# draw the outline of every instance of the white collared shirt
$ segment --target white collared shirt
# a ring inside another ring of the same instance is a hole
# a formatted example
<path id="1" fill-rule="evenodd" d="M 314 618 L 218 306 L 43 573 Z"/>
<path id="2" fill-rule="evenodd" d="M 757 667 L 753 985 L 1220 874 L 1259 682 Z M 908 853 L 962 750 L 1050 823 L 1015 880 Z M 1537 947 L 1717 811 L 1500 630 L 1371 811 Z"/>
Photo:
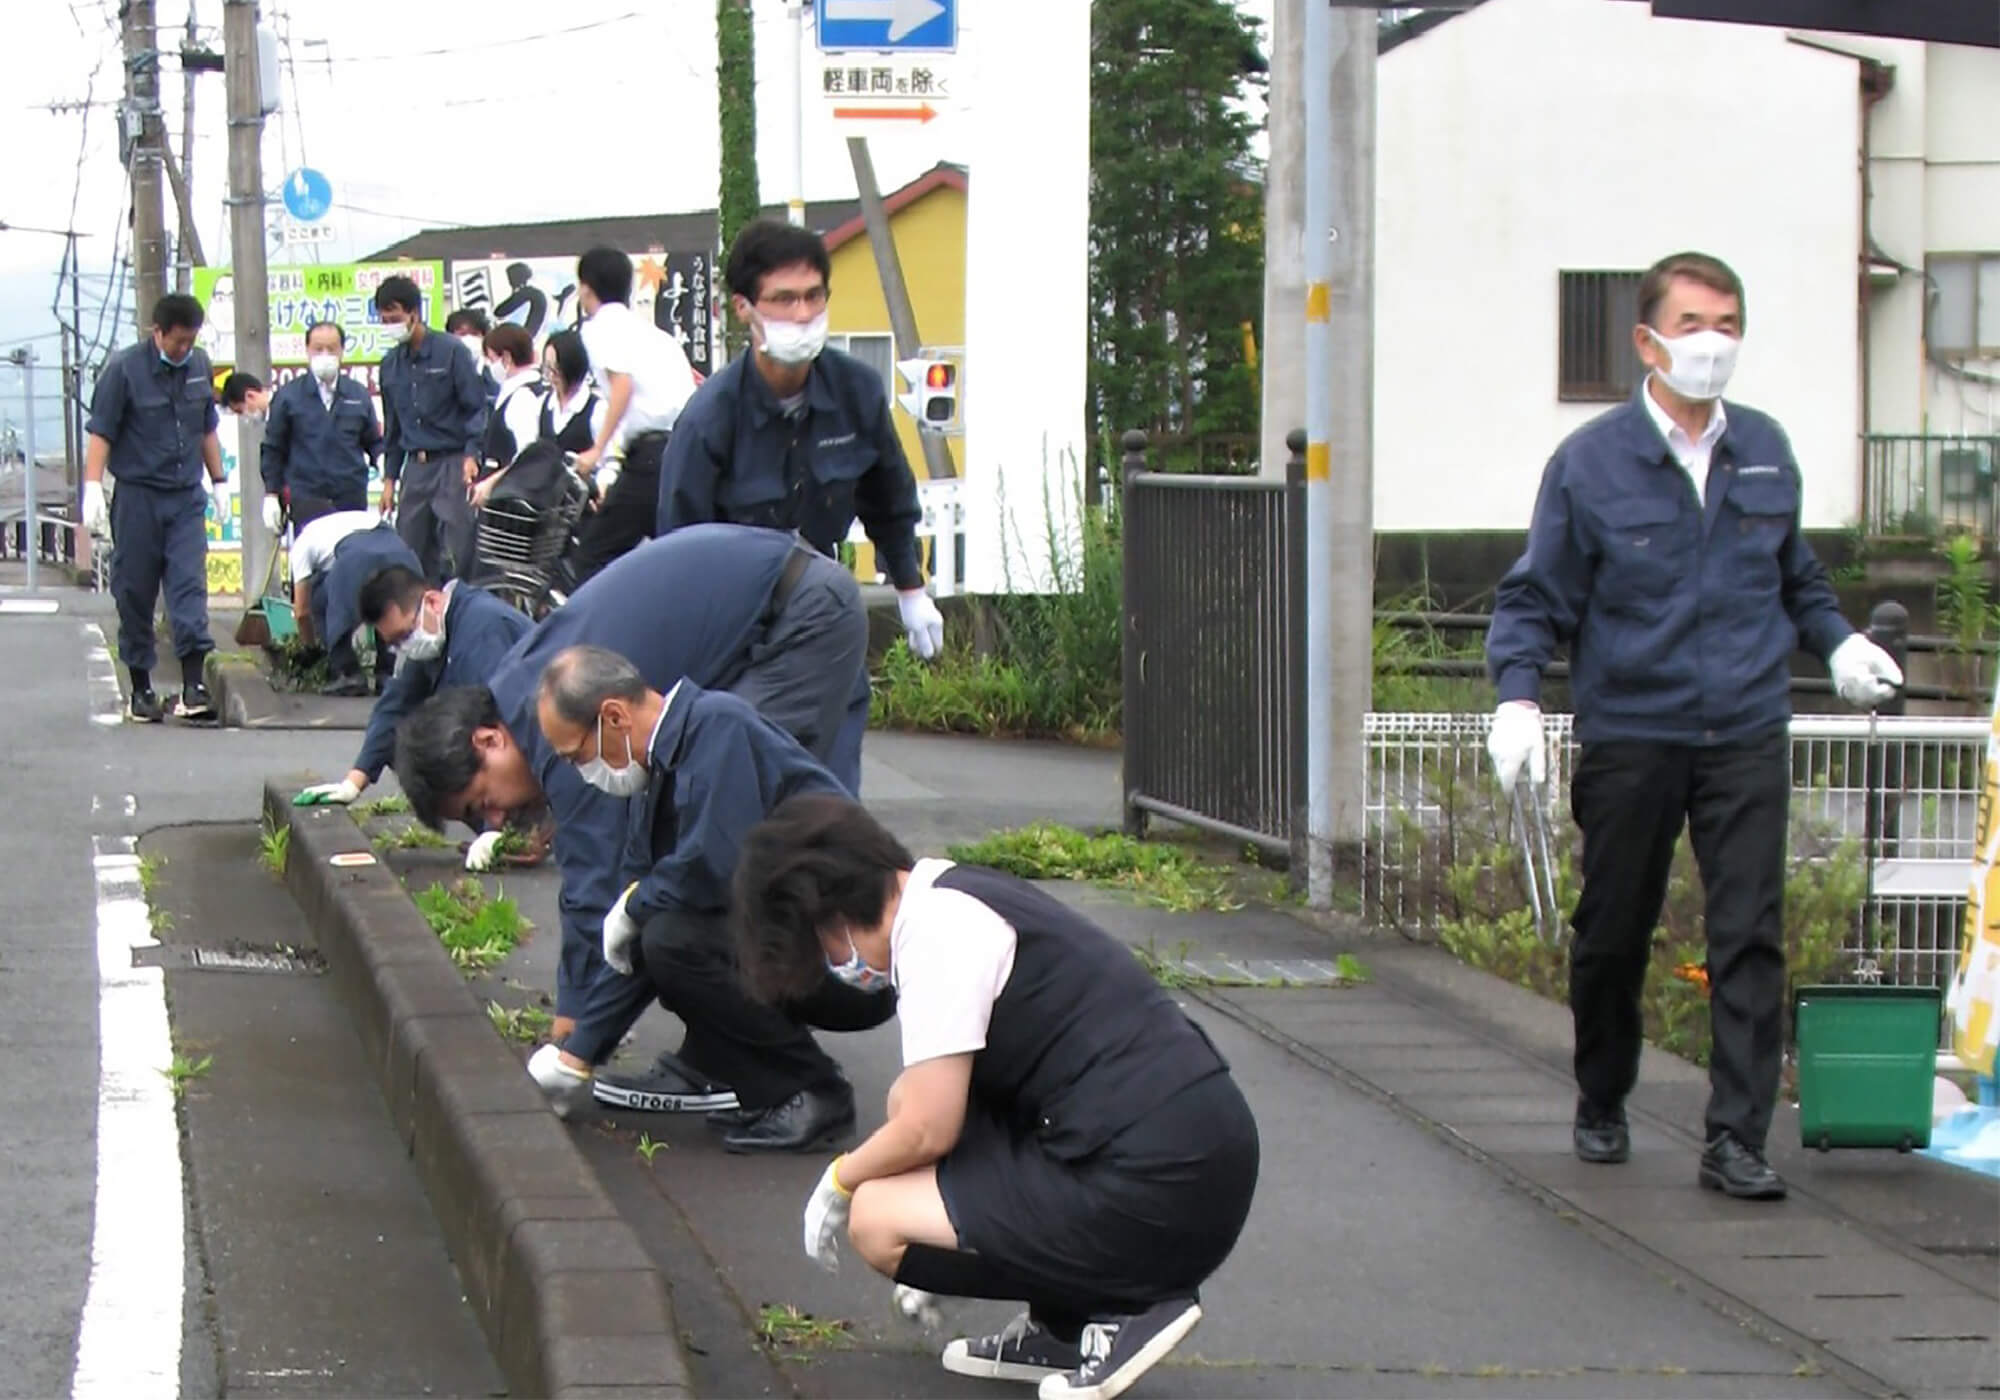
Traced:
<path id="1" fill-rule="evenodd" d="M 579 329 L 600 395 L 608 401 L 612 372 L 631 376 L 632 392 L 611 444 L 613 453 L 641 433 L 670 431 L 695 387 L 691 365 L 677 339 L 638 316 L 624 303 L 604 303 Z"/>
<path id="2" fill-rule="evenodd" d="M 517 454 L 535 441 L 539 433 L 539 419 L 542 397 L 533 387 L 539 383 L 541 377 L 539 368 L 526 368 L 518 371 L 503 381 L 496 399 L 496 408 L 500 412 L 503 426 L 511 437 Z"/>
<path id="3" fill-rule="evenodd" d="M 338 374 L 333 382 L 322 381 L 315 375 L 313 379 L 324 409 L 331 412 L 337 394 Z"/>
<path id="4" fill-rule="evenodd" d="M 989 906 L 964 891 L 937 887 L 936 879 L 954 866 L 948 859 L 917 859 L 903 888 L 891 928 L 890 976 L 898 990 L 897 1012 L 905 1067 L 945 1056 L 976 1053 L 985 1047 L 994 1005 L 1011 979 L 1019 937 L 1015 928 Z"/>
<path id="5" fill-rule="evenodd" d="M 1641 395 L 1648 413 L 1675 459 L 1691 479 L 1699 501 L 1705 506 L 1705 490 L 1714 448 L 1726 428 L 1726 416 L 1722 400 L 1713 401 L 1709 422 L 1698 439 L 1692 439 L 1682 427 L 1672 419 L 1653 394 L 1653 378 L 1649 375 Z"/>

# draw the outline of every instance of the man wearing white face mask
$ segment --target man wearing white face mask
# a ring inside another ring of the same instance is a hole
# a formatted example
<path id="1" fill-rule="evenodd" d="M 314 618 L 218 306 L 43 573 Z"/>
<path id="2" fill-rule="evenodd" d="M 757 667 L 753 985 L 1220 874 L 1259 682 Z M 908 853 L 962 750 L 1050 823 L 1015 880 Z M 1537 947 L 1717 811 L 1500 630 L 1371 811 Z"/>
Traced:
<path id="1" fill-rule="evenodd" d="M 582 522 L 571 567 L 580 584 L 652 534 L 661 459 L 683 408 L 696 389 L 692 368 L 677 340 L 630 309 L 633 266 L 629 256 L 611 247 L 589 249 L 578 261 L 579 303 L 586 317 L 579 330 L 604 412 L 593 443 L 575 456 L 578 470 L 590 478 L 609 457 L 622 463 L 593 512 Z"/>
<path id="2" fill-rule="evenodd" d="M 321 643 L 328 653 L 329 677 L 321 692 L 331 696 L 364 696 L 370 689 L 362 674 L 351 638 L 362 622 L 358 598 L 367 579 L 388 567 L 417 568 L 417 558 L 392 527 L 382 524 L 371 510 L 325 513 L 297 531 L 289 556 L 294 583 L 294 609 L 303 639 Z M 378 682 L 389 677 L 387 648 L 377 648 L 376 667 Z"/>
<path id="3" fill-rule="evenodd" d="M 669 447 L 660 480 L 657 535 L 703 521 L 728 521 L 796 532 L 816 549 L 831 556 L 859 519 L 898 593 L 899 612 L 912 650 L 921 658 L 935 657 L 942 644 L 943 618 L 927 593 L 914 530 L 922 517 L 915 481 L 898 438 L 885 387 L 876 372 L 849 355 L 826 348 L 830 263 L 823 239 L 807 230 L 771 219 L 746 224 L 731 248 L 724 270 L 737 316 L 751 326 L 756 350 L 732 361 L 697 390 Z M 856 769 L 868 708 L 866 679 L 851 703 L 842 746 Z"/>
<path id="4" fill-rule="evenodd" d="M 1630 401 L 1581 428 L 1560 446 L 1544 472 L 1525 552 L 1499 585 L 1486 651 L 1500 701 L 1489 745 L 1502 788 L 1545 774 L 1539 683 L 1559 644 L 1568 644 L 1579 756 L 1572 779 L 1571 807 L 1582 838 L 1582 891 L 1572 919 L 1571 991 L 1579 1097 L 1572 1144 L 1585 1162 L 1622 1163 L 1631 1153 L 1624 1103 L 1638 1076 L 1642 1028 L 1640 998 L 1675 846 L 1686 824 L 1704 884 L 1713 1050 L 1699 1184 L 1741 1199 L 1781 1199 L 1787 1187 L 1762 1156 L 1779 1083 L 1786 976 L 1782 913 L 1790 788 L 1790 660 L 1801 645 L 1828 663 L 1839 695 L 1857 707 L 1880 705 L 1904 680 L 1893 660 L 1844 621 L 1830 580 L 1800 532 L 1800 473 L 1783 430 L 1763 413 L 1720 398 L 1736 361 L 1744 325 L 1743 285 L 1730 267 L 1702 253 L 1680 253 L 1658 262 L 1640 282 L 1635 347 L 1649 374 Z"/>
<path id="5" fill-rule="evenodd" d="M 260 465 L 264 485 L 263 514 L 266 526 L 275 533 L 287 515 L 296 532 L 325 514 L 366 510 L 369 467 L 382 450 L 382 432 L 366 387 L 341 371 L 346 335 L 337 322 L 316 323 L 307 332 L 308 374 L 290 379 L 272 394 Z"/>

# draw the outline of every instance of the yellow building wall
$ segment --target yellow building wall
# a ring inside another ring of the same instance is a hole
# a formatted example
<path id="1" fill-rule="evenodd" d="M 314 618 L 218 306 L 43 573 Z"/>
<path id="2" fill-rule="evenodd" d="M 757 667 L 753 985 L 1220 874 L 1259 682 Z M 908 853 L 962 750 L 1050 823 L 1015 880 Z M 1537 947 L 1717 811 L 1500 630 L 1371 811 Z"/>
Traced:
<path id="1" fill-rule="evenodd" d="M 891 215 L 890 226 L 920 335 L 927 345 L 964 345 L 966 197 L 963 191 L 942 185 Z M 891 322 L 869 238 L 863 233 L 830 252 L 832 294 L 829 304 L 829 331 L 833 334 L 891 334 Z M 898 404 L 892 410 L 906 457 L 920 481 L 926 478 L 922 444 L 913 418 Z M 858 545 L 854 571 L 865 580 L 873 580 L 876 570 L 872 544 Z M 955 474 L 962 473 L 962 439 L 948 438 L 946 443 Z M 889 388 L 892 398 L 907 387 L 892 373 Z"/>

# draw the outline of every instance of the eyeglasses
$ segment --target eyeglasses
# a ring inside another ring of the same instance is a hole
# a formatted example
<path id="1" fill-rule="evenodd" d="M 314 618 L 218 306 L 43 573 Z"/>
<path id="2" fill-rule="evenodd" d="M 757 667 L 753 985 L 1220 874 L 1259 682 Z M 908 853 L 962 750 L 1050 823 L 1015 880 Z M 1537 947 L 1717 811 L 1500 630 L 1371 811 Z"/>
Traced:
<path id="1" fill-rule="evenodd" d="M 789 311 L 803 305 L 816 310 L 825 306 L 829 298 L 829 289 L 822 284 L 803 293 L 787 290 L 774 291 L 759 297 L 759 304 L 779 310 Z"/>

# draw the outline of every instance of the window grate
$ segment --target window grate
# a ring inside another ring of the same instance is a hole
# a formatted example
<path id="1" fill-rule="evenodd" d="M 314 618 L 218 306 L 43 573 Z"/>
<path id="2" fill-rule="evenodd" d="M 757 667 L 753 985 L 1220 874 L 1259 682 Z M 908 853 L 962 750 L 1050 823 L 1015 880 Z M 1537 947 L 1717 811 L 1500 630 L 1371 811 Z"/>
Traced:
<path id="1" fill-rule="evenodd" d="M 1632 331 L 1638 320 L 1637 297 L 1642 273 L 1622 271 L 1561 271 L 1559 277 L 1558 400 L 1568 402 L 1606 402 L 1623 400 L 1632 394 L 1645 371 L 1632 344 Z"/>

